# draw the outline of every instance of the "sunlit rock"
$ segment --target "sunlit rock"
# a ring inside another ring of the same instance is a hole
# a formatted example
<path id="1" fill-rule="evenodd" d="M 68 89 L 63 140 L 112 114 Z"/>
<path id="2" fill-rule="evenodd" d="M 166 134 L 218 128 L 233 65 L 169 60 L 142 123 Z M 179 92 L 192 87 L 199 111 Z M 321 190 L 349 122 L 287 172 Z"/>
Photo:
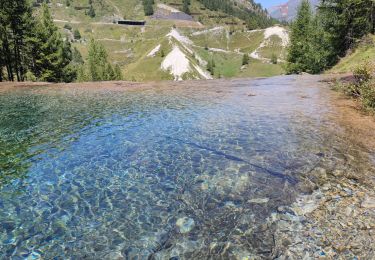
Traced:
<path id="1" fill-rule="evenodd" d="M 195 221 L 191 218 L 183 217 L 184 218 L 180 218 L 176 221 L 176 225 L 179 231 L 179 232 L 183 234 L 188 233 L 193 229 L 195 225 Z"/>

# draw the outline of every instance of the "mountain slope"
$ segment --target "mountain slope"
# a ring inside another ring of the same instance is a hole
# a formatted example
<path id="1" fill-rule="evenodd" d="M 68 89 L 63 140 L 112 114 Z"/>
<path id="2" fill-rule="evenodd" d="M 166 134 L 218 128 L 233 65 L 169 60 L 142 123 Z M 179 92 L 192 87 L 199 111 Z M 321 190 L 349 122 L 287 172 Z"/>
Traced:
<path id="1" fill-rule="evenodd" d="M 56 23 L 60 28 L 65 37 L 71 41 L 73 46 L 79 50 L 84 58 L 87 56 L 87 46 L 90 38 L 96 39 L 106 48 L 111 62 L 120 65 L 126 80 L 139 81 L 170 80 L 203 79 L 226 77 L 272 76 L 282 74 L 283 70 L 281 64 L 271 64 L 270 60 L 275 55 L 282 63 L 285 53 L 287 31 L 281 27 L 275 26 L 268 29 L 249 30 L 246 21 L 216 9 L 211 10 L 205 7 L 202 0 L 191 0 L 190 10 L 191 16 L 179 12 L 183 0 L 175 0 L 172 6 L 158 1 L 154 4 L 155 16 L 144 17 L 143 8 L 140 0 L 131 0 L 127 1 L 119 0 L 92 0 L 92 5 L 96 15 L 92 17 L 87 15 L 88 0 L 69 0 L 69 5 L 58 0 L 51 0 L 49 5 Z M 264 12 L 260 6 L 254 4 L 250 1 L 236 0 L 236 9 L 248 11 L 250 16 L 257 12 L 257 17 L 262 17 Z M 146 26 L 134 26 L 115 24 L 124 17 L 130 19 L 146 20 Z M 243 66 L 242 59 L 245 54 L 251 55 L 250 64 Z M 207 63 L 214 62 L 215 66 L 209 73 Z M 76 39 L 76 30 L 82 36 Z"/>
<path id="2" fill-rule="evenodd" d="M 260 4 L 256 4 L 253 0 L 230 0 L 226 1 L 220 0 L 199 0 L 199 2 L 203 4 L 205 8 L 216 11 L 220 11 L 228 15 L 236 17 L 244 21 L 248 28 L 253 29 L 260 27 L 264 28 L 272 25 L 274 21 L 268 15 L 266 11 L 262 8 Z"/>
<path id="3" fill-rule="evenodd" d="M 375 35 L 370 35 L 365 37 L 357 48 L 353 50 L 345 57 L 340 60 L 339 63 L 329 70 L 327 73 L 345 73 L 354 71 L 355 68 L 361 64 L 367 61 L 375 64 Z"/>

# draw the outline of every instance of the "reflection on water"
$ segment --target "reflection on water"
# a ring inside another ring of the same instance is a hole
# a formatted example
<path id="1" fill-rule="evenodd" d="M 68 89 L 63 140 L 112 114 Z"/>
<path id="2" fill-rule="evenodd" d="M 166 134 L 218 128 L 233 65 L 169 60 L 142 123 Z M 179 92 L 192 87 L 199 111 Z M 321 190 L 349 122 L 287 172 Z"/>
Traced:
<path id="1" fill-rule="evenodd" d="M 353 144 L 346 143 L 345 134 L 341 127 L 326 118 L 331 111 L 326 91 L 313 79 L 303 86 L 291 76 L 253 81 L 210 82 L 198 87 L 196 82 L 178 86 L 143 87 L 129 90 L 72 89 L 53 87 L 20 88 L 0 93 L 0 258 L 13 258 L 104 259 L 128 258 L 133 259 L 173 259 L 240 258 L 255 255 L 270 256 L 273 247 L 272 232 L 265 230 L 263 224 L 266 218 L 280 206 L 292 203 L 296 195 L 303 191 L 298 184 L 315 167 L 343 167 L 347 169 L 359 162 L 366 164 L 366 152 Z M 342 158 L 351 153 L 352 163 Z"/>

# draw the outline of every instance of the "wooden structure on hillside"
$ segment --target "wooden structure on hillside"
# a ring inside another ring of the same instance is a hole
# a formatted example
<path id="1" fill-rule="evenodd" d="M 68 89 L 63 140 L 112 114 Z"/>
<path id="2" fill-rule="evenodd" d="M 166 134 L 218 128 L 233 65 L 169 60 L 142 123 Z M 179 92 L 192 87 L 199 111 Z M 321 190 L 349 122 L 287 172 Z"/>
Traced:
<path id="1" fill-rule="evenodd" d="M 168 5 L 172 6 L 181 7 L 184 5 L 181 3 L 168 3 Z"/>
<path id="2" fill-rule="evenodd" d="M 89 10 L 90 8 L 90 6 L 74 6 L 74 9 L 77 10 Z"/>
<path id="3" fill-rule="evenodd" d="M 124 25 L 142 26 L 144 26 L 146 23 L 146 21 L 142 20 L 119 20 L 118 19 L 117 24 Z"/>

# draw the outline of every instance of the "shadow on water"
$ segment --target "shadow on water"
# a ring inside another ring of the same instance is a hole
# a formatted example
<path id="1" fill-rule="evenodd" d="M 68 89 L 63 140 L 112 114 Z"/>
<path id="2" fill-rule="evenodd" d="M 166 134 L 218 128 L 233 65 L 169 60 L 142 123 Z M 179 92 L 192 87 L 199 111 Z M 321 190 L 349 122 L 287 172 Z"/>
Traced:
<path id="1" fill-rule="evenodd" d="M 297 182 L 296 178 L 291 177 L 279 172 L 273 171 L 245 160 L 235 156 L 227 154 L 223 152 L 204 146 L 191 142 L 185 141 L 180 139 L 168 137 L 169 136 L 165 136 L 166 139 L 170 139 L 171 140 L 176 141 L 181 144 L 186 144 L 196 148 L 212 152 L 217 155 L 224 157 L 226 159 L 238 162 L 246 163 L 247 164 L 262 172 L 266 173 L 278 178 L 284 179 L 290 183 L 292 184 L 296 184 Z"/>

